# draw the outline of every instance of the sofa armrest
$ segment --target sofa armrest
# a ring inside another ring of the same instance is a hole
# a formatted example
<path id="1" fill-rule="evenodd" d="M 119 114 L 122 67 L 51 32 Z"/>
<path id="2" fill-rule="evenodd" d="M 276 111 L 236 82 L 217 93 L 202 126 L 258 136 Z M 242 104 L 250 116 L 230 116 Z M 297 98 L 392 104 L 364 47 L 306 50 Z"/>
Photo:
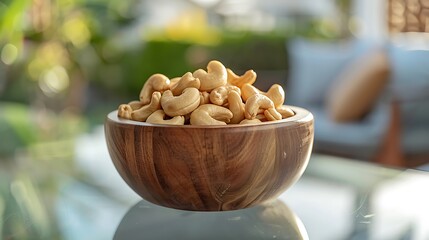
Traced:
<path id="1" fill-rule="evenodd" d="M 406 165 L 401 148 L 401 114 L 399 102 L 395 100 L 390 104 L 390 120 L 387 132 L 384 137 L 381 147 L 378 153 L 375 157 L 375 162 L 380 164 L 399 167 L 405 167 Z"/>
<path id="2" fill-rule="evenodd" d="M 412 120 L 405 118 L 410 115 L 410 110 L 403 107 L 409 104 L 426 104 L 429 100 L 429 86 L 423 87 L 410 86 L 396 91 L 392 91 L 393 95 L 393 99 L 390 105 L 390 119 L 388 128 L 380 149 L 375 158 L 375 162 L 392 166 L 407 167 L 415 167 L 420 164 L 421 160 L 414 160 L 412 156 L 407 156 L 411 153 L 407 153 L 407 149 L 403 141 L 406 136 L 408 128 L 414 128 L 420 124 L 415 121 L 424 122 L 428 114 L 419 116 L 414 116 Z M 425 130 L 429 129 L 429 123 L 424 125 Z M 428 157 L 429 152 L 424 156 Z M 424 119 L 419 119 L 424 115 Z M 422 130 L 420 127 L 418 131 Z"/>

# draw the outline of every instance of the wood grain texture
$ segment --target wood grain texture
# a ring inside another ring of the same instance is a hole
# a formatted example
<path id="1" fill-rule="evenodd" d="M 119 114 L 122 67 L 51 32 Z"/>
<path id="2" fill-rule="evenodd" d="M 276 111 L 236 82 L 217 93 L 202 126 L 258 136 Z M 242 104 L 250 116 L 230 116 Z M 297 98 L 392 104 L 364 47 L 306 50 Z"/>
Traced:
<path id="1" fill-rule="evenodd" d="M 108 149 L 113 162 L 120 175 L 135 192 L 148 201 L 162 206 L 187 210 L 210 211 L 232 210 L 246 208 L 266 201 L 275 198 L 298 180 L 306 168 L 312 148 L 314 132 L 312 114 L 305 109 L 289 106 L 296 112 L 295 116 L 283 120 L 252 125 L 202 126 L 172 126 L 151 124 L 122 119 L 118 119 L 116 110 L 112 112 L 106 117 L 105 128 L 105 133 Z"/>

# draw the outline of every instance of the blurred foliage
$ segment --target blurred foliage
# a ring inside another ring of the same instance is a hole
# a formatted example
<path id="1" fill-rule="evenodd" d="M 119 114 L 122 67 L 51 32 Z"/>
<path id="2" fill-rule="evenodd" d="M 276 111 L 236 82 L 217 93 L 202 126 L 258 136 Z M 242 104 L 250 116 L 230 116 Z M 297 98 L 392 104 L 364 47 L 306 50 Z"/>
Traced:
<path id="1" fill-rule="evenodd" d="M 119 62 L 115 69 L 122 72 L 122 76 L 120 77 L 123 81 L 105 81 L 109 76 L 96 80 L 99 88 L 111 91 L 114 94 L 121 94 L 129 99 L 134 99 L 138 97 L 139 91 L 148 77 L 155 73 L 162 73 L 171 78 L 180 76 L 189 71 L 193 71 L 198 68 L 205 68 L 208 61 L 215 59 L 219 60 L 229 67 L 238 71 L 250 69 L 271 70 L 286 70 L 286 66 L 285 35 L 275 34 L 270 35 L 247 32 L 231 34 L 227 32 L 222 35 L 221 44 L 213 45 L 203 45 L 190 42 L 180 41 L 153 40 L 146 42 L 143 48 L 130 53 Z M 110 76 L 117 76 L 120 74 L 110 74 Z M 108 66 L 100 66 L 103 68 Z"/>
<path id="2" fill-rule="evenodd" d="M 209 24 L 206 11 L 194 6 L 180 14 L 163 28 L 145 28 L 141 23 L 149 12 L 141 11 L 140 0 L 123 1 L 111 0 L 0 0 L 0 101 L 4 103 L 0 109 L 7 117 L 0 117 L 0 121 L 6 122 L 7 130 L 0 128 L 2 132 L 11 131 L 11 141 L 0 147 L 0 153 L 13 152 L 9 146 L 27 146 L 40 141 L 48 142 L 66 138 L 51 133 L 65 127 L 51 122 L 63 122 L 65 116 L 78 116 L 86 118 L 92 124 L 94 115 L 98 124 L 103 121 L 106 112 L 116 108 L 117 104 L 137 98 L 139 91 L 148 77 L 155 73 L 162 73 L 171 78 L 199 68 L 205 68 L 208 61 L 215 59 L 219 60 L 239 74 L 248 69 L 275 71 L 287 71 L 288 66 L 285 42 L 290 37 L 300 36 L 317 39 L 330 39 L 340 37 L 342 33 L 333 22 L 322 19 L 303 19 L 292 29 L 276 29 L 260 32 L 248 30 L 228 30 L 219 25 Z M 337 0 L 345 12 L 349 0 Z M 50 123 L 46 124 L 34 118 L 31 111 L 38 112 L 38 118 Z M 13 105 L 4 107 L 7 102 L 19 102 L 26 106 Z"/>
<path id="3" fill-rule="evenodd" d="M 35 143 L 67 140 L 65 135 L 46 134 L 62 129 L 70 118 L 64 116 L 80 116 L 85 123 L 78 131 L 85 129 L 85 124 L 98 124 L 102 122 L 106 113 L 117 107 L 118 104 L 138 98 L 139 91 L 148 77 L 155 73 L 162 73 L 171 78 L 180 76 L 189 71 L 205 67 L 208 62 L 213 59 L 219 60 L 239 74 L 249 69 L 268 71 L 287 71 L 288 65 L 285 44 L 288 38 L 297 36 L 325 40 L 339 37 L 342 33 L 333 22 L 322 19 L 301 19 L 293 29 L 281 28 L 261 32 L 248 30 L 230 30 L 218 25 L 209 24 L 206 11 L 194 6 L 184 11 L 163 28 L 143 28 L 141 22 L 147 12 L 137 10 L 142 1 L 136 0 L 127 1 L 107 0 L 0 0 L 0 100 L 3 104 L 0 110 L 4 115 L 0 119 L 6 125 L 0 126 L 0 132 L 10 137 L 10 141 L 0 146 L 0 154 L 10 154 L 14 151 L 12 146 L 32 146 L 32 152 L 39 152 L 40 147 L 33 147 Z M 347 9 L 347 0 L 338 0 L 342 9 Z M 5 105 L 9 102 L 17 102 L 25 105 Z M 38 117 L 34 118 L 36 112 Z"/>
<path id="4" fill-rule="evenodd" d="M 48 161 L 55 159 L 63 165 L 67 162 L 71 161 L 73 157 L 74 146 L 73 141 L 79 134 L 87 130 L 87 122 L 83 117 L 66 112 L 58 114 L 46 109 L 44 111 L 31 109 L 28 105 L 13 103 L 0 103 L 0 134 L 2 137 L 2 141 L 0 145 L 0 158 L 7 156 L 13 156 L 18 151 L 25 151 L 33 160 Z"/>
<path id="5" fill-rule="evenodd" d="M 36 137 L 37 139 L 36 129 L 31 120 L 30 114 L 27 107 L 22 105 L 14 104 L 0 104 L 0 136 L 8 136 L 8 141 L 2 141 L 2 144 L 0 146 L 0 155 L 8 155 L 13 154 L 13 152 L 17 146 L 21 146 L 28 145 L 35 142 Z"/>
<path id="6" fill-rule="evenodd" d="M 288 69 L 284 43 L 288 37 L 297 35 L 313 38 L 326 39 L 338 37 L 337 31 L 331 23 L 324 20 L 310 19 L 292 31 L 288 29 L 278 29 L 268 32 L 232 31 L 209 25 L 202 9 L 193 9 L 184 12 L 174 21 L 163 29 L 140 29 L 135 26 L 138 18 L 136 10 L 140 1 L 92 0 L 81 1 L 77 0 L 1 0 L 0 5 L 0 50 L 3 56 L 3 62 L 7 64 L 5 81 L 0 88 L 0 100 L 18 101 L 31 104 L 34 99 L 42 99 L 48 107 L 60 110 L 68 106 L 82 109 L 87 105 L 97 101 L 88 97 L 88 86 L 92 87 L 92 91 L 101 92 L 101 97 L 109 96 L 110 99 L 136 97 L 137 92 L 151 74 L 160 72 L 170 77 L 175 77 L 204 66 L 210 59 L 219 59 L 231 68 L 241 70 L 249 69 L 280 70 Z M 122 35 L 126 30 L 142 32 L 138 43 L 129 47 Z M 49 101 L 54 102 L 58 106 L 49 106 Z"/>
<path id="7" fill-rule="evenodd" d="M 118 104 L 138 98 L 139 91 L 148 77 L 155 73 L 162 73 L 171 78 L 180 76 L 189 71 L 205 67 L 208 62 L 213 59 L 219 60 L 239 74 L 248 69 L 268 71 L 287 71 L 288 66 L 285 42 L 288 38 L 298 36 L 323 40 L 341 37 L 345 34 L 342 29 L 326 19 L 299 19 L 293 29 L 279 28 L 268 31 L 234 30 L 227 29 L 220 25 L 209 24 L 206 10 L 194 6 L 182 12 L 163 28 L 152 28 L 142 27 L 141 22 L 149 13 L 141 10 L 141 1 L 137 0 L 124 1 L 110 0 L 0 0 L 0 102 L 4 102 L 0 107 L 0 122 L 5 124 L 0 127 L 0 133 L 10 136 L 10 140 L 0 146 L 0 155 L 14 153 L 13 146 L 32 146 L 32 152 L 39 152 L 40 146 L 34 147 L 34 143 L 69 140 L 71 136 L 51 134 L 65 128 L 70 119 L 79 118 L 85 123 L 76 132 L 82 131 L 88 122 L 98 124 L 102 122 L 106 113 L 117 107 Z M 341 11 L 345 16 L 350 6 L 350 0 L 336 0 Z M 12 104 L 7 106 L 9 102 L 21 103 L 25 105 Z"/>
<path id="8" fill-rule="evenodd" d="M 91 0 L 87 1 L 69 0 L 50 1 L 46 0 L 2 0 L 0 4 L 0 42 L 1 60 L 7 67 L 3 85 L 2 99 L 24 102 L 28 103 L 39 96 L 38 94 L 46 95 L 49 100 L 59 100 L 59 104 L 67 102 L 67 99 L 73 97 L 73 85 L 77 82 L 83 82 L 93 77 L 93 70 L 95 66 L 102 65 L 108 61 L 99 52 L 107 43 L 116 32 L 133 22 L 132 8 L 138 1 L 129 1 L 125 2 L 110 0 L 105 1 Z"/>
<path id="9" fill-rule="evenodd" d="M 25 104 L 9 103 L 0 103 L 0 134 L 1 138 L 0 151 L 0 239 L 60 239 L 60 234 L 55 217 L 55 209 L 48 204 L 55 202 L 60 182 L 58 176 L 64 174 L 74 174 L 75 170 L 73 162 L 75 153 L 75 137 L 86 130 L 86 123 L 84 119 L 66 112 L 59 114 L 49 111 L 36 111 Z"/>
<path id="10" fill-rule="evenodd" d="M 238 33 L 230 32 L 226 32 L 222 45 L 217 46 L 210 49 L 210 53 L 209 55 L 216 59 L 221 59 L 227 66 L 231 66 L 232 69 L 244 71 L 249 69 L 262 70 L 287 70 L 287 58 L 285 44 L 288 35 L 284 32 L 257 33 L 251 32 L 242 32 Z"/>
<path id="11" fill-rule="evenodd" d="M 49 214 L 42 202 L 43 201 L 40 193 L 31 181 L 29 177 L 21 174 L 14 175 L 1 169 L 0 172 L 0 239 L 33 239 L 37 240 L 48 239 L 59 239 L 59 233 L 57 230 L 56 223 L 51 221 L 48 216 Z"/>

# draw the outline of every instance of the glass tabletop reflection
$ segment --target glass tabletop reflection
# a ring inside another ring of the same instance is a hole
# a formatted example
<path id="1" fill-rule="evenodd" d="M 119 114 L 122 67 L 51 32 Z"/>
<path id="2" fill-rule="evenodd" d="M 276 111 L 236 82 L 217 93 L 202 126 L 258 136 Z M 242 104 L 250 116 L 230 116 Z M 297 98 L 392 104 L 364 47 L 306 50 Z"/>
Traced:
<path id="1" fill-rule="evenodd" d="M 276 200 L 250 208 L 232 211 L 216 212 L 208 212 L 186 211 L 167 208 L 155 205 L 144 200 L 141 200 L 126 213 L 115 232 L 113 239 L 117 240 L 122 239 L 217 239 L 309 239 L 304 226 L 301 221 L 291 209 L 282 201 Z"/>

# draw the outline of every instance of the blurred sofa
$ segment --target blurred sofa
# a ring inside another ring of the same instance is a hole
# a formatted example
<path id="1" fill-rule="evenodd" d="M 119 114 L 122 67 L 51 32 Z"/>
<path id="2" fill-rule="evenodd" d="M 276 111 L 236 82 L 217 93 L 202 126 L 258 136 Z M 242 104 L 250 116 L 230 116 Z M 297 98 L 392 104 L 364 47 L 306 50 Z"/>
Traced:
<path id="1" fill-rule="evenodd" d="M 332 42 L 320 42 L 299 38 L 287 41 L 287 46 L 289 65 L 289 75 L 286 83 L 287 93 L 287 103 L 304 107 L 310 110 L 315 117 L 315 134 L 314 151 L 319 152 L 396 165 L 407 165 L 407 156 L 429 156 L 429 51 L 409 51 L 388 43 L 382 44 L 360 39 Z"/>

